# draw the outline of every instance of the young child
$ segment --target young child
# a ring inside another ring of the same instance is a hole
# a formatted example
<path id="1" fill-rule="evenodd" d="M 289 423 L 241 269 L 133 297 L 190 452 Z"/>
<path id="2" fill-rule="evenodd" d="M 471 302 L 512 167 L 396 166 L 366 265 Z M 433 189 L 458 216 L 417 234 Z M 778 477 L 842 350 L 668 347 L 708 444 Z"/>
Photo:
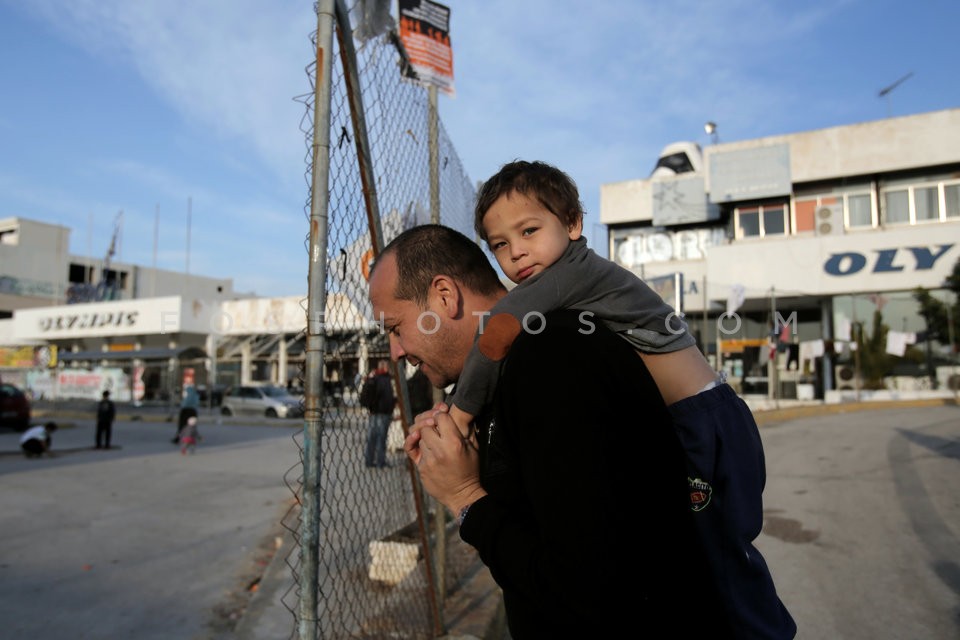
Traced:
<path id="1" fill-rule="evenodd" d="M 31 427 L 22 434 L 19 441 L 22 451 L 27 458 L 40 457 L 44 454 L 49 453 L 52 446 L 52 434 L 58 427 L 56 423 L 51 421 L 43 425 L 39 425 Z"/>
<path id="2" fill-rule="evenodd" d="M 475 209 L 475 229 L 486 242 L 506 276 L 518 285 L 490 311 L 452 395 L 451 415 L 463 432 L 475 414 L 493 398 L 500 362 L 523 327 L 524 317 L 531 312 L 546 313 L 563 307 L 588 311 L 584 323 L 601 321 L 632 344 L 643 358 L 668 406 L 717 384 L 719 376 L 703 358 L 685 324 L 668 304 L 636 275 L 590 250 L 582 236 L 583 212 L 576 186 L 567 174 L 545 163 L 517 161 L 506 165 L 483 185 Z"/>
<path id="3" fill-rule="evenodd" d="M 748 407 L 705 360 L 683 322 L 665 302 L 636 275 L 590 250 L 582 236 L 583 212 L 576 186 L 567 174 L 542 162 L 516 161 L 505 165 L 481 187 L 475 211 L 475 231 L 486 241 L 502 270 L 517 286 L 494 306 L 475 343 L 447 405 L 462 434 L 469 434 L 472 417 L 493 399 L 500 363 L 524 325 L 525 314 L 566 308 L 583 310 L 584 330 L 590 330 L 590 322 L 602 322 L 633 345 L 649 370 L 673 418 L 675 428 L 687 454 L 691 508 L 714 575 L 725 597 L 724 608 L 739 637 L 793 638 L 797 627 L 778 597 L 764 558 L 751 542 L 759 535 L 763 523 L 762 494 L 765 482 L 765 463 L 758 427 Z M 643 417 L 638 415 L 637 428 L 643 428 Z"/>
<path id="4" fill-rule="evenodd" d="M 183 428 L 180 432 L 179 438 L 181 446 L 181 454 L 185 456 L 188 452 L 192 454 L 195 453 L 195 449 L 198 442 L 202 439 L 199 434 L 197 425 L 198 423 L 197 417 L 191 416 L 187 419 Z"/>

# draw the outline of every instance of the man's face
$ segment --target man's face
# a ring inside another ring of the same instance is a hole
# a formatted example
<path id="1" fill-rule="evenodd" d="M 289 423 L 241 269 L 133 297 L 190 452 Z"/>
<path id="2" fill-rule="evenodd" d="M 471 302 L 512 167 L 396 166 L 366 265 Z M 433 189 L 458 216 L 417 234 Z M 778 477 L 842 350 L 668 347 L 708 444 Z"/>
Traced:
<path id="1" fill-rule="evenodd" d="M 421 370 L 435 387 L 442 388 L 456 381 L 460 374 L 472 341 L 471 329 L 465 323 L 450 319 L 438 298 L 432 291 L 428 297 L 427 307 L 422 309 L 412 301 L 397 299 L 394 295 L 398 275 L 395 257 L 389 253 L 381 259 L 370 278 L 370 295 L 375 321 L 383 323 L 383 329 L 388 333 L 391 359 L 398 362 L 402 357 Z"/>

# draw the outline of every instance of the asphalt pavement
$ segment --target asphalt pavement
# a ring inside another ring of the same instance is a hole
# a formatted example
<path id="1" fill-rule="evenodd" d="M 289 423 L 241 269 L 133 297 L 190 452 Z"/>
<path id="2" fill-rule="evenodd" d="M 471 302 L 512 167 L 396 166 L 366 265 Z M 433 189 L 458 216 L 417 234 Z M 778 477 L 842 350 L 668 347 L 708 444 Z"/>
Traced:
<path id="1" fill-rule="evenodd" d="M 56 421 L 51 455 L 27 460 L 18 447 L 20 433 L 0 428 L 0 637 L 9 640 L 60 640 L 64 638 L 163 640 L 251 640 L 295 638 L 297 629 L 291 607 L 297 606 L 294 580 L 286 558 L 293 550 L 291 534 L 282 524 L 295 502 L 288 481 L 295 485 L 299 472 L 299 437 L 304 423 L 299 419 L 271 419 L 260 416 L 224 417 L 208 408 L 201 411 L 199 429 L 202 439 L 194 454 L 183 455 L 171 441 L 176 428 L 175 411 L 169 407 L 119 405 L 110 450 L 96 450 L 93 403 L 73 402 L 36 406 L 34 424 Z M 447 602 L 451 638 L 505 637 L 498 589 L 483 568 Z"/>
<path id="2" fill-rule="evenodd" d="M 272 421 L 268 424 L 217 422 L 214 416 L 201 416 L 200 432 L 203 439 L 194 455 L 183 455 L 171 441 L 176 424 L 165 420 L 131 420 L 121 411 L 110 450 L 94 450 L 94 420 L 90 417 L 38 415 L 34 422 L 57 421 L 51 455 L 27 460 L 20 452 L 18 432 L 0 431 L 0 633 L 6 639 L 52 640 L 66 638 L 167 640 L 228 638 L 242 617 L 258 580 L 276 553 L 284 553 L 281 520 L 294 498 L 282 474 L 299 463 L 298 449 L 291 438 L 303 427 L 300 420 Z"/>
<path id="3" fill-rule="evenodd" d="M 92 408 L 81 403 L 74 407 L 58 406 L 55 414 L 41 407 L 36 413 L 35 424 L 52 419 L 62 426 L 54 434 L 52 456 L 27 460 L 18 449 L 19 434 L 0 429 L 0 635 L 9 640 L 111 639 L 116 638 L 206 640 L 296 638 L 295 619 L 289 609 L 293 580 L 284 559 L 291 549 L 289 533 L 280 524 L 294 501 L 283 474 L 299 464 L 300 419 L 223 418 L 207 409 L 201 412 L 201 442 L 196 454 L 184 456 L 170 440 L 176 427 L 170 407 L 120 407 L 111 450 L 95 450 Z M 792 455 L 807 438 L 782 448 L 779 438 L 808 423 L 822 435 L 850 432 L 851 463 L 864 464 L 861 435 L 853 436 L 852 425 L 868 428 L 892 410 L 950 404 L 941 400 L 907 402 L 788 406 L 776 411 L 755 411 L 768 452 L 768 486 L 764 503 L 771 511 L 759 543 L 802 629 L 850 629 L 854 607 L 865 608 L 863 599 L 852 598 L 828 620 L 822 612 L 843 597 L 841 592 L 821 602 L 818 581 L 836 582 L 831 568 L 846 557 L 829 557 L 815 575 L 810 551 L 803 546 L 806 521 L 820 517 L 825 501 L 848 490 L 828 492 L 791 530 L 792 500 L 810 495 L 809 489 L 788 484 L 818 474 L 822 456 Z M 449 602 L 451 638 L 503 638 L 499 591 L 483 570 Z M 855 546 L 852 522 L 836 534 Z M 854 576 L 870 568 L 849 566 L 847 572 Z M 877 614 L 898 608 L 892 603 L 877 607 Z M 869 484 L 861 488 L 872 496 L 877 487 Z M 836 637 L 865 638 L 870 636 L 842 634 Z M 842 472 L 829 469 L 828 480 Z M 854 420 L 843 415 L 855 412 L 861 416 Z M 791 430 L 768 429 L 791 424 Z M 909 413 L 898 420 L 909 425 Z M 875 504 L 874 513 L 889 501 Z M 868 535 L 881 539 L 880 530 Z"/>
<path id="4" fill-rule="evenodd" d="M 957 498 L 958 465 L 960 461 L 960 409 L 953 403 L 903 406 L 888 403 L 856 411 L 796 417 L 760 428 L 766 455 L 767 482 L 764 494 L 764 526 L 756 544 L 767 560 L 781 598 L 798 623 L 798 639 L 876 640 L 889 639 L 954 640 L 960 637 L 960 502 Z"/>

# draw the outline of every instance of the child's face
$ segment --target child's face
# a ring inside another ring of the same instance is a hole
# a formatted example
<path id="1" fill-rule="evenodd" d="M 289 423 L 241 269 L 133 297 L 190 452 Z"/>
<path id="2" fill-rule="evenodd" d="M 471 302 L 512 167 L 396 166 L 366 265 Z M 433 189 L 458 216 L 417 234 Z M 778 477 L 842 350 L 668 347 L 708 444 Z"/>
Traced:
<path id="1" fill-rule="evenodd" d="M 542 271 L 559 259 L 571 241 L 579 238 L 582 231 L 582 222 L 569 229 L 564 226 L 561 220 L 536 200 L 516 192 L 511 192 L 500 197 L 489 209 L 483 218 L 482 223 L 488 239 L 489 246 L 504 273 L 511 281 L 518 283 Z"/>

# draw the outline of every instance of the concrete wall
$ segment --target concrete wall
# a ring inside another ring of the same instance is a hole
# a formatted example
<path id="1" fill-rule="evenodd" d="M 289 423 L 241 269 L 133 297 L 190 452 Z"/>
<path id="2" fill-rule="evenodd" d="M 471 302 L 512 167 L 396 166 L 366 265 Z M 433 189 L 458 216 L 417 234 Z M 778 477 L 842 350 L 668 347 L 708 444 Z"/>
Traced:
<path id="1" fill-rule="evenodd" d="M 710 193 L 710 160 L 712 155 L 784 144 L 789 146 L 790 181 L 794 184 L 863 176 L 960 163 L 960 108 L 834 127 L 811 131 L 712 145 L 704 148 L 705 190 Z M 652 179 L 644 178 L 600 185 L 600 223 L 611 225 L 649 221 L 653 219 Z"/>

